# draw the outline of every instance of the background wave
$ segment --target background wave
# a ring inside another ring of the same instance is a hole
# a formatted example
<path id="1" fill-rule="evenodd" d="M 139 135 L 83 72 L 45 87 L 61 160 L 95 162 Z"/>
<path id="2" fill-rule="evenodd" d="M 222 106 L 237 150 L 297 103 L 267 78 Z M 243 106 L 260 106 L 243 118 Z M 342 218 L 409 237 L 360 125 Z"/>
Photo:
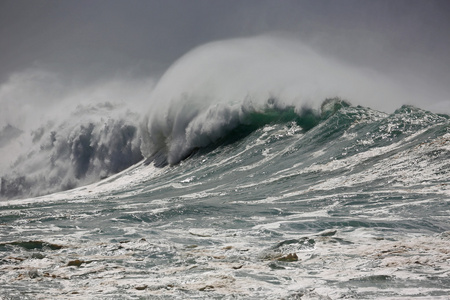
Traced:
<path id="1" fill-rule="evenodd" d="M 50 122 L 32 131 L 29 136 L 24 137 L 26 143 L 30 143 L 26 152 L 20 153 L 10 168 L 9 173 L 2 175 L 0 195 L 7 198 L 42 195 L 57 191 L 65 190 L 96 181 L 118 172 L 142 160 L 140 149 L 141 142 L 138 133 L 138 124 L 132 120 L 137 116 L 130 112 L 126 113 L 120 118 L 112 118 L 109 112 L 118 108 L 109 103 L 95 105 L 80 106 L 73 112 L 69 120 L 59 124 Z M 21 143 L 20 136 L 26 134 L 9 134 L 20 131 L 11 125 L 4 128 L 0 133 L 0 140 L 5 140 L 4 150 Z"/>

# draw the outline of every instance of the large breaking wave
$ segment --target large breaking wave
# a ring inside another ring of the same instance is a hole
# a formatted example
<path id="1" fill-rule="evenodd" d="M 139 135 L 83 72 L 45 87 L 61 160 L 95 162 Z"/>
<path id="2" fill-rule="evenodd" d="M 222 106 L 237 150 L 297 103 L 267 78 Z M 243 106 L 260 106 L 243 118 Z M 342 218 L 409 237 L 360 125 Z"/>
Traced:
<path id="1" fill-rule="evenodd" d="M 256 106 L 250 101 L 232 105 L 216 104 L 202 111 L 195 111 L 188 107 L 178 110 L 184 114 L 180 116 L 171 111 L 163 119 L 155 118 L 148 122 L 148 130 L 143 130 L 143 144 L 142 149 L 148 163 L 152 162 L 157 166 L 174 165 L 192 154 L 196 150 L 238 140 L 257 129 L 269 124 L 294 122 L 306 131 L 317 125 L 323 119 L 329 116 L 343 106 L 350 106 L 348 102 L 337 97 L 327 99 L 322 103 L 320 111 L 307 107 L 297 108 L 293 106 L 280 105 L 276 99 L 270 98 L 262 105 Z"/>
<path id="2" fill-rule="evenodd" d="M 403 99 L 393 85 L 371 72 L 364 72 L 356 68 L 338 62 L 317 53 L 300 43 L 281 38 L 260 37 L 211 43 L 195 49 L 181 58 L 162 76 L 154 89 L 142 89 L 137 93 L 149 111 L 142 113 L 142 105 L 136 105 L 128 99 L 135 96 L 136 85 L 127 88 L 128 95 L 120 94 L 124 101 L 111 101 L 103 96 L 100 101 L 85 102 L 75 105 L 59 105 L 58 109 L 65 109 L 63 116 L 55 109 L 45 117 L 29 122 L 32 112 L 29 107 L 32 100 L 22 107 L 30 110 L 27 115 L 21 117 L 28 122 L 5 122 L 0 130 L 0 154 L 9 159 L 0 164 L 1 187 L 0 197 L 11 198 L 41 195 L 67 189 L 94 182 L 123 170 L 144 159 L 160 167 L 176 164 L 200 149 L 207 149 L 238 140 L 259 128 L 271 123 L 296 123 L 306 132 L 349 103 L 338 97 L 349 99 L 353 103 L 388 110 L 398 107 Z M 2 107 L 8 108 L 9 89 L 3 88 L 0 92 Z"/>
<path id="3" fill-rule="evenodd" d="M 378 99 L 388 102 L 384 109 L 393 109 L 398 102 L 396 91 L 389 83 L 371 73 L 365 73 L 355 67 L 347 66 L 313 51 L 301 43 L 283 38 L 258 37 L 216 42 L 204 45 L 188 53 L 171 66 L 160 80 L 150 97 L 151 108 L 143 124 L 142 136 L 143 140 L 142 151 L 149 161 L 154 161 L 156 165 L 175 164 L 191 154 L 195 149 L 205 147 L 218 141 L 239 127 L 246 126 L 251 127 L 259 123 L 252 116 L 259 115 L 259 119 L 274 122 L 268 116 L 275 112 L 285 116 L 287 111 L 294 113 L 297 123 L 307 131 L 320 120 L 320 105 L 326 98 L 345 97 L 358 104 L 381 106 Z"/>

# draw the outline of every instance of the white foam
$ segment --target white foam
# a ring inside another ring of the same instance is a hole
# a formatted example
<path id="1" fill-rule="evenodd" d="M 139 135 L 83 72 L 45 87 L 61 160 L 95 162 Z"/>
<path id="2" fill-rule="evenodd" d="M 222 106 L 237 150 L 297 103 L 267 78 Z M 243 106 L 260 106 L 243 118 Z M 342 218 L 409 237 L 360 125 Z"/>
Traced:
<path id="1" fill-rule="evenodd" d="M 123 192 L 120 196 L 114 196 L 117 197 L 125 197 L 139 192 L 130 188 L 135 187 L 141 183 L 149 180 L 154 177 L 166 171 L 163 169 L 157 168 L 152 165 L 145 165 L 141 162 L 119 173 L 95 183 L 66 191 L 33 198 L 19 199 L 0 201 L 0 206 L 25 205 L 35 203 L 53 202 L 63 200 L 77 201 L 78 202 L 91 201 L 99 197 L 103 197 L 114 192 Z"/>

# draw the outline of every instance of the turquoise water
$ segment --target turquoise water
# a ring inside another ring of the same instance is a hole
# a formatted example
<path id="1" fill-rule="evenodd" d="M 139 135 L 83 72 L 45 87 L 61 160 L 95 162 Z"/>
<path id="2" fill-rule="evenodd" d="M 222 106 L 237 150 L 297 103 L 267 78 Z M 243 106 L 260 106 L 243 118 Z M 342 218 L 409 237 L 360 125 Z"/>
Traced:
<path id="1" fill-rule="evenodd" d="M 305 126 L 294 111 L 270 112 L 253 116 L 251 120 L 206 147 L 195 148 L 178 164 L 155 167 L 152 162 L 141 162 L 120 173 L 88 186 L 36 198 L 5 200 L 0 203 L 0 299 L 400 299 L 447 299 L 450 292 L 450 122 L 448 116 L 435 114 L 405 105 L 390 115 L 363 107 L 343 107 L 324 120 L 314 119 Z"/>

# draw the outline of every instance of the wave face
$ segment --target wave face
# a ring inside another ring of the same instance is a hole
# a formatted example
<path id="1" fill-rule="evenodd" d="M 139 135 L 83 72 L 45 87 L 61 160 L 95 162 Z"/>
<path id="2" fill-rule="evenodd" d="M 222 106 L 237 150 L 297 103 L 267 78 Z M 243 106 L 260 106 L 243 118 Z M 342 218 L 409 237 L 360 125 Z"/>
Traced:
<path id="1" fill-rule="evenodd" d="M 284 195 L 290 194 L 294 199 L 300 195 L 307 194 L 322 193 L 329 190 L 336 191 L 348 189 L 349 192 L 363 191 L 367 193 L 400 188 L 408 188 L 411 192 L 416 188 L 421 191 L 426 187 L 446 190 L 446 182 L 450 177 L 448 158 L 450 158 L 450 116 L 436 114 L 406 105 L 389 114 L 359 106 L 347 106 L 346 102 L 308 130 L 299 125 L 300 116 L 266 123 L 250 133 L 243 127 L 238 127 L 234 134 L 243 137 L 232 144 L 226 144 L 205 153 L 201 151 L 195 153 L 178 168 L 183 175 L 188 168 L 191 177 L 201 180 L 203 185 L 209 180 L 200 179 L 204 169 L 217 165 L 217 176 L 229 176 L 223 174 L 235 174 L 245 191 L 249 188 L 245 183 L 263 189 L 258 197 L 266 198 L 264 184 L 274 185 L 281 184 L 278 192 L 271 190 L 270 196 L 278 194 L 285 200 Z M 259 180 L 255 183 L 253 178 L 244 179 L 252 174 L 258 174 Z M 339 102 L 335 99 L 327 102 L 333 106 Z M 235 186 L 230 183 L 229 187 Z"/>

